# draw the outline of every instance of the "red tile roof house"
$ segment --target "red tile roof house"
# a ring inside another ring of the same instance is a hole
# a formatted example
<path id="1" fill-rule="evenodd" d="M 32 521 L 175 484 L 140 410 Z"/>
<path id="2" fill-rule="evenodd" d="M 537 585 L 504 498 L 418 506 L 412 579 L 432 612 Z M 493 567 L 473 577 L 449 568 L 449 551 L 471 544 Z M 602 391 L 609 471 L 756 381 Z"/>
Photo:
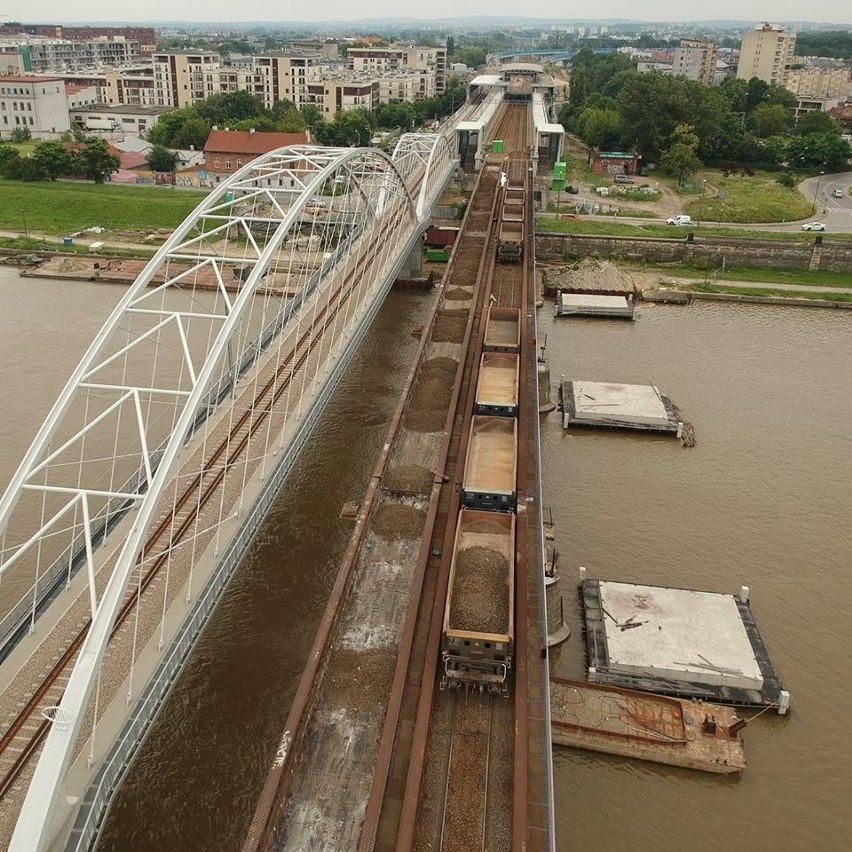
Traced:
<path id="1" fill-rule="evenodd" d="M 209 135 L 204 147 L 205 163 L 199 170 L 205 169 L 207 173 L 207 183 L 213 186 L 225 179 L 247 163 L 261 155 L 285 146 L 307 144 L 309 140 L 306 133 L 297 133 L 222 130 L 213 129 Z"/>

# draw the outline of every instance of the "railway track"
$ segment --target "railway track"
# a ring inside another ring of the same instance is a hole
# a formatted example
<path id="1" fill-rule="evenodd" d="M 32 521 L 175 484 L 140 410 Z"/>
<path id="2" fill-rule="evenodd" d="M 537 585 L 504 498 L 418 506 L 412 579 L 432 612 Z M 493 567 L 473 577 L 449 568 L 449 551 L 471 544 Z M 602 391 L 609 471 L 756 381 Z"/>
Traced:
<path id="1" fill-rule="evenodd" d="M 347 309 L 364 276 L 369 274 L 377 255 L 365 247 L 344 278 L 337 283 L 322 308 L 313 312 L 309 328 L 301 333 L 274 370 L 266 374 L 250 401 L 244 401 L 244 410 L 208 455 L 198 473 L 194 476 L 146 542 L 133 579 L 111 633 L 111 643 L 142 604 L 145 593 L 152 589 L 174 549 L 195 536 L 202 510 L 216 496 L 221 494 L 228 472 L 240 464 L 249 464 L 251 441 L 270 416 L 275 406 L 313 356 L 318 355 L 336 330 L 336 319 L 341 310 Z M 73 635 L 64 641 L 61 653 L 0 737 L 0 803 L 23 777 L 49 731 L 51 710 L 59 704 L 76 658 L 90 627 L 90 618 Z"/>

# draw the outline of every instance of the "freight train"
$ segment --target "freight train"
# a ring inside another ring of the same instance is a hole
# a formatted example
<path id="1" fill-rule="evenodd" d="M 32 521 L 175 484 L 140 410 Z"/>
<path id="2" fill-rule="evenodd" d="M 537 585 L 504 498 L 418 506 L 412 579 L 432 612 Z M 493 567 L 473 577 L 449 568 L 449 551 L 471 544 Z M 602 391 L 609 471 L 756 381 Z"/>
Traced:
<path id="1" fill-rule="evenodd" d="M 518 454 L 518 415 L 520 340 L 520 310 L 493 306 L 488 311 L 484 339 L 484 351 L 480 363 L 461 491 L 461 508 L 458 515 L 443 622 L 442 643 L 442 687 L 472 688 L 508 696 L 514 649 L 515 534 Z"/>
<path id="2" fill-rule="evenodd" d="M 523 252 L 525 233 L 526 182 L 527 178 L 527 172 L 515 169 L 508 175 L 506 188 L 502 199 L 497 246 L 497 258 L 499 262 L 510 263 L 520 263 L 523 258 Z"/>

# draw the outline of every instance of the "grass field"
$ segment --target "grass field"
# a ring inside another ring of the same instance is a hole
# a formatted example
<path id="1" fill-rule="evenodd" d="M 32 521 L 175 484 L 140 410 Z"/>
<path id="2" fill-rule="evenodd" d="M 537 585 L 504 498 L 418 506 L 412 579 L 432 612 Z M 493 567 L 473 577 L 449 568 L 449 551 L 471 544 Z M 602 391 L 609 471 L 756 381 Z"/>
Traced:
<path id="1" fill-rule="evenodd" d="M 852 277 L 849 273 L 841 272 L 801 270 L 784 270 L 765 268 L 739 267 L 726 267 L 725 271 L 717 268 L 712 271 L 713 280 L 720 282 L 728 281 L 751 282 L 762 284 L 806 285 L 807 286 L 852 288 Z M 663 267 L 655 267 L 662 273 L 699 280 L 707 277 L 708 271 L 674 264 Z M 640 269 L 647 270 L 650 266 L 642 265 Z"/>
<path id="2" fill-rule="evenodd" d="M 694 179 L 699 186 L 702 180 L 706 180 L 706 195 L 684 203 L 684 211 L 698 221 L 711 222 L 766 223 L 796 221 L 810 217 L 812 213 L 812 205 L 798 190 L 784 187 L 777 182 L 778 175 L 759 171 L 752 177 L 733 175 L 725 178 L 720 171 L 701 171 Z M 727 196 L 721 201 L 714 192 L 723 189 Z"/>
<path id="3" fill-rule="evenodd" d="M 691 285 L 678 287 L 678 290 L 729 294 L 734 295 L 743 295 L 773 297 L 794 298 L 840 302 L 852 302 L 852 294 L 825 292 L 782 290 L 761 287 L 747 288 L 734 287 L 697 282 Z"/>
<path id="4" fill-rule="evenodd" d="M 658 221 L 639 225 L 625 223 L 597 218 L 557 220 L 553 218 L 541 217 L 536 219 L 537 232 L 590 234 L 594 235 L 632 237 L 659 237 L 677 239 L 684 239 L 689 232 L 701 237 L 723 236 L 740 238 L 808 241 L 813 239 L 812 235 L 805 232 L 762 231 L 732 228 L 717 227 L 715 222 L 711 223 L 706 220 L 704 226 L 695 228 L 685 228 L 667 225 Z M 822 234 L 824 239 L 850 239 L 850 234 Z"/>
<path id="5" fill-rule="evenodd" d="M 10 230 L 18 232 L 40 232 L 52 235 L 60 235 L 77 232 L 89 227 L 100 226 L 108 230 L 174 228 L 206 197 L 204 193 L 163 188 L 68 182 L 27 183 L 0 179 L 0 192 L 3 200 L 0 206 L 0 230 Z"/>

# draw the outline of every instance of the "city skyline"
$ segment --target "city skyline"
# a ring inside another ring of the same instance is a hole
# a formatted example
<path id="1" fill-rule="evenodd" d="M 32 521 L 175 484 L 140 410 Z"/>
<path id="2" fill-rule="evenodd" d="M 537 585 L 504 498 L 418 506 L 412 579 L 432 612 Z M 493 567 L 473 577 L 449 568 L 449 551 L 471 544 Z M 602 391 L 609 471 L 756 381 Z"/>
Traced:
<path id="1" fill-rule="evenodd" d="M 600 18 L 590 18 L 577 9 L 575 14 L 554 0 L 548 0 L 536 8 L 537 15 L 519 16 L 517 6 L 512 0 L 497 0 L 460 16 L 457 5 L 449 0 L 438 0 L 428 7 L 428 15 L 412 15 L 409 8 L 403 11 L 397 2 L 378 0 L 364 7 L 362 14 L 354 15 L 352 4 L 336 0 L 300 8 L 288 8 L 284 14 L 271 18 L 269 5 L 261 0 L 245 0 L 239 7 L 240 19 L 233 18 L 234 6 L 221 2 L 190 2 L 181 6 L 181 16 L 176 18 L 174 5 L 163 0 L 156 0 L 124 12 L 121 22 L 113 19 L 114 7 L 100 0 L 79 0 L 73 7 L 74 16 L 70 17 L 65 7 L 59 15 L 54 0 L 34 0 L 26 3 L 17 0 L 3 4 L 0 22 L 45 23 L 101 23 L 191 22 L 236 25 L 242 23 L 286 23 L 357 22 L 386 18 L 398 18 L 421 21 L 433 28 L 463 17 L 506 18 L 563 21 L 574 19 L 605 24 L 616 19 L 644 22 L 691 23 L 695 18 L 694 9 L 681 9 L 661 0 L 648 0 L 638 15 L 636 5 L 625 0 L 611 0 L 600 7 Z M 713 15 L 704 21 L 731 21 L 747 23 L 751 21 L 818 23 L 840 26 L 852 26 L 852 13 L 846 0 L 827 0 L 820 4 L 818 18 L 804 19 L 801 4 L 790 0 L 752 0 L 744 4 L 735 0 L 723 0 L 713 6 Z"/>

